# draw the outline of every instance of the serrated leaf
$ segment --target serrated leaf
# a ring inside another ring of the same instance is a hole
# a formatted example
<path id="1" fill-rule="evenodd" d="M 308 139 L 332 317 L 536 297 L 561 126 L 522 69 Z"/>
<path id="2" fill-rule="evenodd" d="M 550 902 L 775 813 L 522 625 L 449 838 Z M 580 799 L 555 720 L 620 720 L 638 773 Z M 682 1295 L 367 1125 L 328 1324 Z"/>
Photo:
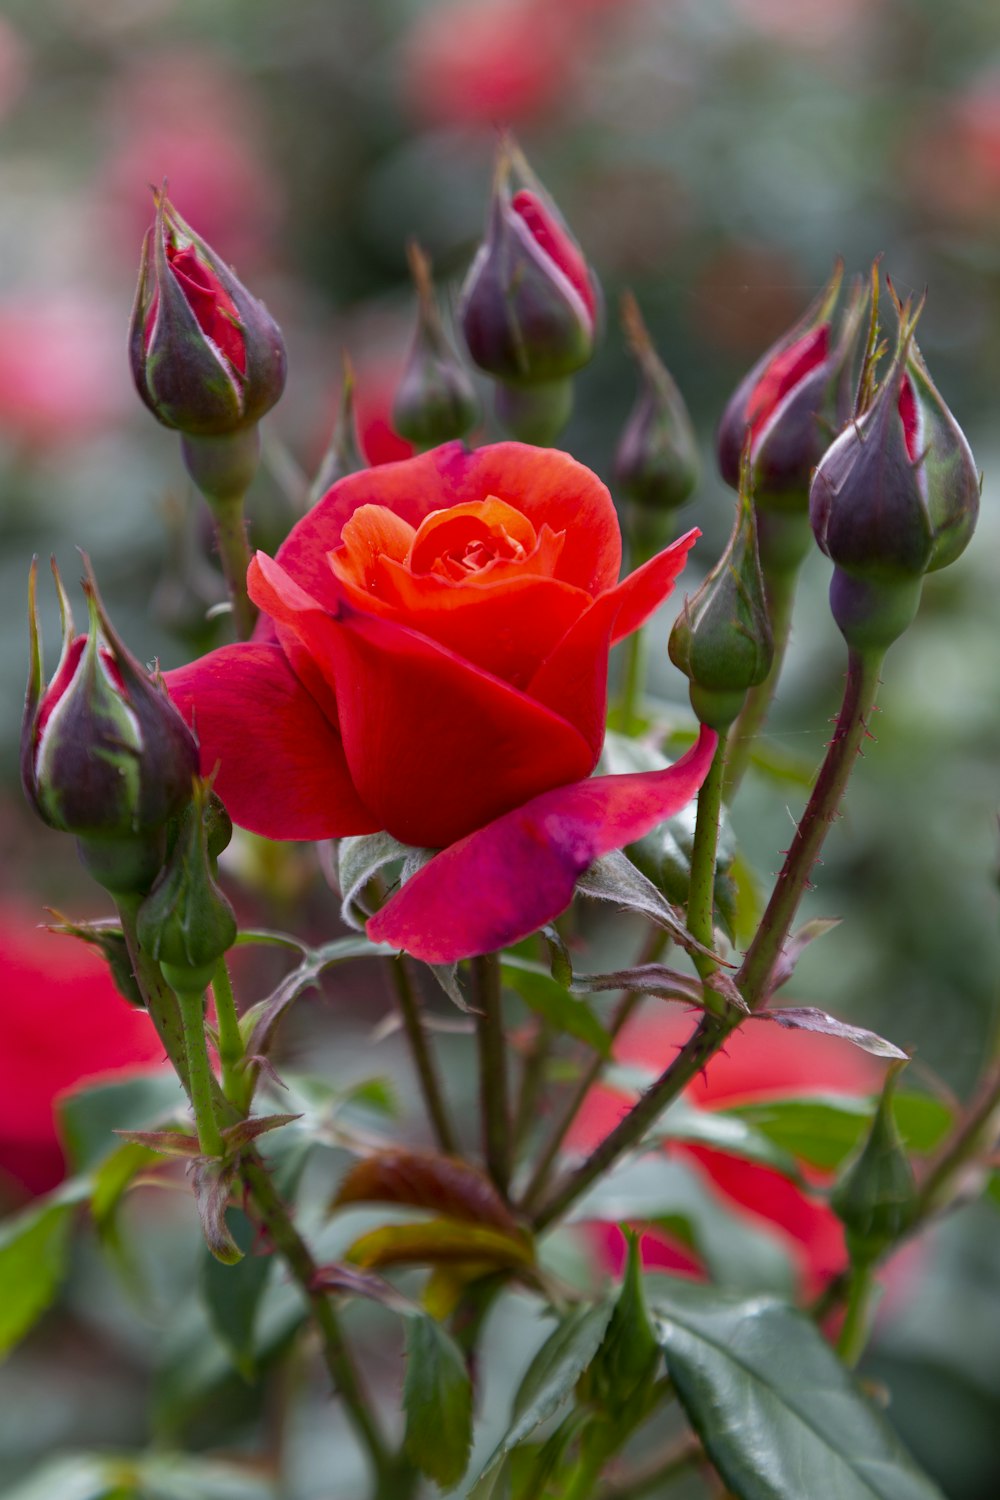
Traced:
<path id="1" fill-rule="evenodd" d="M 804 1496 L 822 1496 L 824 1500 L 945 1500 L 937 1486 L 917 1468 L 886 1419 L 865 1398 L 811 1319 L 773 1298 L 746 1298 L 664 1277 L 649 1277 L 648 1286 L 669 1371 L 686 1414 L 727 1486 L 742 1500 L 803 1500 Z"/>
<path id="2" fill-rule="evenodd" d="M 583 1042 L 605 1059 L 611 1057 L 611 1038 L 583 999 L 573 996 L 542 967 L 520 959 L 508 958 L 503 961 L 501 970 L 503 982 L 516 991 L 530 1008 L 545 1019 L 559 1033 L 569 1035 Z"/>
<path id="3" fill-rule="evenodd" d="M 578 1305 L 561 1322 L 535 1355 L 522 1381 L 515 1400 L 512 1421 L 476 1479 L 468 1500 L 488 1500 L 500 1475 L 502 1463 L 511 1452 L 553 1414 L 572 1392 L 580 1376 L 592 1361 L 603 1339 L 613 1312 L 614 1300 L 608 1299 L 596 1305 Z"/>
<path id="4" fill-rule="evenodd" d="M 392 1148 L 376 1152 L 355 1164 L 342 1181 L 331 1208 L 359 1202 L 390 1202 L 428 1209 L 438 1215 L 491 1226 L 509 1235 L 519 1235 L 518 1225 L 490 1179 L 477 1168 L 459 1159 L 429 1151 Z"/>
<path id="5" fill-rule="evenodd" d="M 70 1232 L 75 1204 L 87 1197 L 87 1183 L 78 1179 L 0 1223 L 0 1359 L 20 1341 L 54 1300 L 67 1270 Z"/>
<path id="6" fill-rule="evenodd" d="M 412 1319 L 406 1327 L 406 1369 L 403 1388 L 403 1407 L 406 1419 L 405 1446 L 408 1455 L 418 1468 L 443 1488 L 449 1488 L 461 1479 L 467 1467 L 472 1437 L 472 1387 L 463 1358 L 455 1343 L 431 1317 L 421 1316 Z"/>
<path id="7" fill-rule="evenodd" d="M 265 1134 L 300 1119 L 302 1115 L 291 1113 L 253 1116 L 223 1130 L 222 1134 L 227 1147 L 232 1150 L 236 1150 L 250 1143 Z"/>
<path id="8" fill-rule="evenodd" d="M 63 1096 L 57 1104 L 60 1133 L 74 1171 L 88 1170 L 117 1147 L 115 1132 L 151 1126 L 187 1108 L 187 1102 L 175 1073 L 164 1069 L 76 1090 Z"/>
<path id="9" fill-rule="evenodd" d="M 903 1050 L 870 1030 L 844 1022 L 819 1009 L 812 1007 L 783 1007 L 756 1012 L 747 1019 L 755 1021 L 771 1021 L 786 1029 L 800 1029 L 833 1036 L 846 1041 L 873 1055 L 885 1058 L 908 1060 L 909 1055 Z"/>
<path id="10" fill-rule="evenodd" d="M 237 1263 L 222 1262 L 213 1254 L 204 1254 L 200 1274 L 202 1295 L 213 1329 L 230 1354 L 235 1366 L 248 1381 L 252 1378 L 255 1370 L 255 1327 L 258 1310 L 272 1272 L 274 1256 L 250 1254 L 256 1237 L 254 1227 L 242 1210 L 230 1208 L 226 1220 L 228 1233 L 242 1257 Z"/>
<path id="11" fill-rule="evenodd" d="M 445 1218 L 439 1218 L 416 1223 L 386 1225 L 367 1233 L 354 1242 L 344 1258 L 349 1262 L 367 1268 L 406 1264 L 472 1264 L 486 1268 L 524 1269 L 533 1265 L 534 1257 L 531 1243 L 527 1236 L 505 1234 L 493 1228 Z"/>

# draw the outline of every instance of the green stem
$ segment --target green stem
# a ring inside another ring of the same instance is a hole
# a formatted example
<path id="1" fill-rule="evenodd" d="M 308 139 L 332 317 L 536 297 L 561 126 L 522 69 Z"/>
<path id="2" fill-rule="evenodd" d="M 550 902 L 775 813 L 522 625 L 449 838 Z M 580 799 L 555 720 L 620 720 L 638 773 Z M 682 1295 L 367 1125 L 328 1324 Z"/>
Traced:
<path id="1" fill-rule="evenodd" d="M 400 1013 L 423 1098 L 438 1145 L 443 1152 L 453 1155 L 461 1155 L 456 1135 L 449 1115 L 436 1065 L 422 1017 L 420 1004 L 412 982 L 412 978 L 405 956 L 401 955 L 389 961 L 399 1004 Z"/>
<path id="2" fill-rule="evenodd" d="M 696 826 L 691 858 L 687 920 L 688 931 L 705 948 L 714 948 L 715 882 L 719 824 L 722 810 L 723 783 L 727 759 L 727 734 L 721 731 L 709 772 L 698 793 Z M 706 980 L 717 970 L 717 963 L 706 955 L 696 952 L 692 957 L 701 979 Z M 704 992 L 706 1008 L 711 1009 L 722 1000 L 707 986 Z"/>
<path id="3" fill-rule="evenodd" d="M 248 640 L 253 632 L 256 620 L 256 611 L 248 596 L 246 578 L 251 559 L 242 499 L 222 505 L 213 502 L 211 506 L 219 556 L 231 603 L 235 632 L 239 640 Z"/>
<path id="4" fill-rule="evenodd" d="M 625 644 L 624 672 L 621 696 L 617 715 L 619 732 L 628 735 L 636 733 L 641 726 L 639 712 L 645 685 L 648 649 L 645 629 L 640 627 L 629 636 Z"/>
<path id="5" fill-rule="evenodd" d="M 855 1263 L 851 1267 L 848 1277 L 847 1301 L 844 1319 L 837 1342 L 837 1351 L 843 1361 L 851 1368 L 855 1367 L 863 1354 L 868 1337 L 870 1325 L 869 1315 L 875 1286 L 872 1263 Z"/>
<path id="6" fill-rule="evenodd" d="M 212 981 L 218 1027 L 218 1048 L 222 1074 L 222 1086 L 225 1096 L 244 1114 L 249 1106 L 246 1096 L 248 1082 L 243 1071 L 245 1050 L 231 980 L 224 956 L 219 962 Z"/>
<path id="7" fill-rule="evenodd" d="M 788 644 L 794 600 L 799 573 L 798 566 L 788 569 L 769 569 L 762 564 L 769 617 L 774 645 L 774 654 L 771 667 L 765 680 L 749 690 L 743 707 L 733 727 L 724 785 L 725 801 L 731 803 L 750 764 L 757 739 L 763 729 L 780 677 Z"/>
<path id="8" fill-rule="evenodd" d="M 485 1159 L 492 1179 L 502 1194 L 506 1195 L 509 1184 L 510 1160 L 510 1129 L 508 1107 L 507 1062 L 502 1010 L 500 966 L 497 954 L 489 954 L 472 959 L 473 994 L 477 1012 L 476 1022 L 479 1056 L 482 1130 Z"/>
<path id="9" fill-rule="evenodd" d="M 247 593 L 246 580 L 250 559 L 244 510 L 245 497 L 259 466 L 261 444 L 259 427 L 255 424 L 236 432 L 215 436 L 182 435 L 182 455 L 189 473 L 208 503 L 213 517 L 220 560 L 232 604 L 234 625 L 239 639 L 248 640 L 254 628 L 256 613 Z"/>
<path id="10" fill-rule="evenodd" d="M 185 1041 L 191 1100 L 194 1112 L 200 1149 L 204 1156 L 219 1157 L 223 1155 L 224 1145 L 214 1107 L 213 1088 L 214 1077 L 209 1056 L 204 1021 L 204 997 L 201 991 L 176 991 Z"/>
<path id="11" fill-rule="evenodd" d="M 979 1084 L 969 1106 L 933 1159 L 922 1182 L 914 1222 L 921 1222 L 943 1209 L 961 1192 L 968 1167 L 979 1155 L 993 1150 L 1000 1127 L 1000 1060 L 991 1063 Z"/>
<path id="12" fill-rule="evenodd" d="M 517 1101 L 514 1110 L 513 1139 L 513 1153 L 515 1161 L 519 1159 L 520 1154 L 529 1136 L 536 1119 L 536 1113 L 545 1078 L 546 1067 L 551 1050 L 552 1029 L 541 1017 L 537 1022 L 535 1032 L 523 1060 Z"/>
<path id="13" fill-rule="evenodd" d="M 761 1005 L 768 997 L 773 970 L 846 785 L 867 730 L 867 720 L 876 696 L 882 653 L 861 654 L 850 651 L 845 695 L 832 740 L 757 932 L 734 982 L 751 1010 Z M 557 1220 L 622 1155 L 640 1141 L 647 1130 L 717 1052 L 741 1020 L 738 1012 L 722 1016 L 707 1014 L 669 1066 L 582 1165 L 569 1176 L 533 1217 L 537 1231 Z"/>
<path id="14" fill-rule="evenodd" d="M 140 946 L 136 929 L 136 915 L 141 899 L 128 900 L 119 897 L 117 904 L 123 933 L 136 981 L 145 1000 L 148 1012 L 169 1060 L 190 1098 L 191 1090 L 184 1033 L 177 997 L 163 978 L 158 965 Z"/>

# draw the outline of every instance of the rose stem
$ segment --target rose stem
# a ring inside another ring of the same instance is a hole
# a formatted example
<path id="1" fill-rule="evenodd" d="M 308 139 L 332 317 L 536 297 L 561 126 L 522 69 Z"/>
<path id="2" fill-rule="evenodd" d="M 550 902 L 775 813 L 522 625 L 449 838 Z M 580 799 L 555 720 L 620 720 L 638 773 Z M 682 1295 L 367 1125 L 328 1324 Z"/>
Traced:
<path id="1" fill-rule="evenodd" d="M 621 691 L 614 719 L 618 731 L 627 735 L 635 733 L 641 726 L 639 711 L 642 703 L 646 677 L 648 650 L 647 630 L 641 626 L 629 636 L 624 647 L 625 656 Z M 653 554 L 649 547 L 633 544 L 632 572 L 644 564 Z"/>
<path id="2" fill-rule="evenodd" d="M 212 510 L 219 556 L 231 602 L 234 627 L 238 640 L 248 640 L 253 632 L 256 620 L 256 611 L 248 596 L 246 580 L 251 558 L 247 534 L 247 527 L 242 500 L 224 505 L 212 504 Z"/>
<path id="3" fill-rule="evenodd" d="M 213 517 L 220 560 L 231 601 L 234 626 L 238 640 L 248 640 L 253 631 L 257 614 L 248 596 L 246 582 L 250 556 L 244 510 L 245 498 L 259 466 L 261 443 L 259 429 L 256 424 L 235 432 L 213 437 L 185 434 L 180 442 L 186 468 L 205 499 Z"/>
<path id="4" fill-rule="evenodd" d="M 471 964 L 479 1056 L 482 1130 L 485 1159 L 492 1179 L 502 1194 L 506 1195 L 509 1186 L 510 1134 L 508 1107 L 506 1047 L 503 1026 L 500 965 L 497 954 L 487 954 L 473 959 Z"/>
<path id="5" fill-rule="evenodd" d="M 535 1031 L 524 1053 L 517 1101 L 513 1113 L 513 1153 L 516 1162 L 534 1124 L 552 1044 L 552 1030 L 542 1017 L 535 1022 Z"/>
<path id="6" fill-rule="evenodd" d="M 244 1112 L 250 1102 L 245 1097 L 246 1081 L 241 1072 L 245 1049 L 228 968 L 224 956 L 218 963 L 212 982 L 216 1008 L 219 1058 L 222 1070 L 222 1088 L 226 1098 Z"/>
<path id="7" fill-rule="evenodd" d="M 709 772 L 698 793 L 696 826 L 691 858 L 687 915 L 688 932 L 705 948 L 714 948 L 715 916 L 714 892 L 719 823 L 722 810 L 723 781 L 727 759 L 727 733 L 720 730 L 719 739 Z M 718 968 L 717 962 L 695 950 L 693 960 L 702 980 L 707 980 Z M 707 1010 L 717 1009 L 720 998 L 707 986 L 703 991 Z"/>
<path id="8" fill-rule="evenodd" d="M 398 999 L 400 1013 L 423 1098 L 438 1145 L 443 1152 L 454 1155 L 460 1155 L 457 1139 L 446 1105 L 440 1079 L 423 1020 L 421 1006 L 412 981 L 412 975 L 404 955 L 388 961 Z"/>
<path id="9" fill-rule="evenodd" d="M 733 731 L 724 784 L 725 802 L 731 803 L 750 763 L 757 738 L 764 725 L 781 673 L 789 639 L 794 600 L 801 564 L 810 547 L 812 536 L 808 515 L 783 514 L 757 510 L 760 559 L 774 650 L 771 668 L 764 681 L 749 690 Z"/>
<path id="10" fill-rule="evenodd" d="M 767 998 L 772 971 L 786 939 L 798 905 L 867 732 L 867 718 L 874 704 L 883 654 L 850 651 L 845 694 L 833 736 L 808 803 L 771 894 L 764 916 L 734 982 L 752 1011 Z M 620 1156 L 636 1144 L 666 1107 L 700 1071 L 740 1023 L 739 1014 L 724 1017 L 705 1015 L 674 1060 L 616 1127 L 534 1215 L 534 1228 L 543 1229 L 561 1216 Z"/>
<path id="11" fill-rule="evenodd" d="M 375 1424 L 360 1379 L 333 1308 L 325 1294 L 315 1288 L 318 1267 L 273 1186 L 262 1159 L 253 1147 L 244 1147 L 240 1154 L 241 1176 L 270 1235 L 307 1300 L 321 1334 L 324 1362 L 347 1412 L 379 1478 L 379 1494 L 386 1500 L 404 1499 L 409 1490 L 391 1487 L 397 1479 L 404 1482 Z M 163 979 L 158 965 L 139 943 L 135 929 L 135 903 L 118 902 L 122 925 L 137 982 L 165 1050 L 190 1098 L 192 1089 L 178 997 Z M 210 1072 L 208 1088 L 217 1094 L 221 1118 L 235 1124 L 240 1115 L 229 1101 L 222 1098 Z"/>
<path id="12" fill-rule="evenodd" d="M 844 1363 L 852 1368 L 858 1364 L 867 1342 L 869 1330 L 869 1316 L 872 1306 L 872 1295 L 875 1289 L 872 1262 L 852 1265 L 847 1275 L 847 1301 L 844 1319 L 837 1341 L 837 1352 Z"/>
<path id="13" fill-rule="evenodd" d="M 565 1109 L 557 1120 L 540 1154 L 531 1179 L 518 1206 L 522 1212 L 531 1213 L 548 1185 L 552 1169 L 567 1134 L 590 1092 L 599 1080 L 607 1061 L 600 1053 L 593 1056 L 577 1083 Z M 620 995 L 607 1029 L 611 1042 L 615 1041 L 644 996 L 640 991 L 626 991 Z M 654 962 L 661 958 L 669 942 L 668 934 L 656 929 L 649 937 L 637 962 L 642 965 Z"/>
<path id="14" fill-rule="evenodd" d="M 204 996 L 202 990 L 176 990 L 186 1050 L 190 1096 L 195 1118 L 201 1155 L 218 1158 L 223 1155 L 224 1145 L 215 1111 L 213 1092 L 213 1072 L 209 1056 L 205 1031 Z"/>

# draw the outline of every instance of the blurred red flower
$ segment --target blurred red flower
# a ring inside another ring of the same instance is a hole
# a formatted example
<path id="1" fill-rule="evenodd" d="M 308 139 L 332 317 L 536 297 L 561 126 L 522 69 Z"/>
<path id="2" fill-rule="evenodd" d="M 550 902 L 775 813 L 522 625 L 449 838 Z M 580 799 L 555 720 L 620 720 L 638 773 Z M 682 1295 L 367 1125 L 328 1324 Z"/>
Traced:
<path id="1" fill-rule="evenodd" d="M 0 1180 L 6 1177 L 30 1194 L 41 1194 L 56 1186 L 67 1170 L 55 1123 L 55 1103 L 60 1093 L 103 1075 L 162 1067 L 164 1050 L 147 1015 L 129 1005 L 116 990 L 99 955 L 82 944 L 40 929 L 35 914 L 8 904 L 0 908 L 0 987 L 3 993 L 0 1056 Z"/>
<path id="2" fill-rule="evenodd" d="M 55 298 L 32 293 L 0 304 L 0 430 L 29 450 L 74 443 L 112 427 L 131 410 L 133 400 L 122 356 L 120 311 L 91 298 L 65 293 Z"/>
<path id="3" fill-rule="evenodd" d="M 884 1076 L 875 1060 L 834 1038 L 750 1023 L 738 1030 L 684 1094 L 685 1103 L 707 1110 L 767 1099 L 823 1092 L 841 1092 L 861 1096 L 877 1092 Z M 807 1297 L 847 1264 L 842 1228 L 831 1209 L 773 1169 L 706 1146 L 677 1142 L 668 1148 L 693 1168 L 736 1214 L 768 1224 L 783 1240 Z M 695 1017 L 672 1009 L 647 1010 L 626 1025 L 614 1049 L 618 1061 L 656 1072 L 663 1070 L 692 1031 Z M 618 1122 L 627 1108 L 621 1094 L 604 1085 L 591 1092 L 566 1142 L 572 1150 L 586 1154 L 598 1144 Z M 642 1240 L 645 1264 L 701 1276 L 702 1270 L 696 1255 L 660 1231 L 652 1230 Z M 597 1230 L 602 1256 L 617 1273 L 625 1253 L 620 1234 L 609 1225 Z M 803 1168 L 806 1179 L 822 1181 L 822 1175 Z"/>

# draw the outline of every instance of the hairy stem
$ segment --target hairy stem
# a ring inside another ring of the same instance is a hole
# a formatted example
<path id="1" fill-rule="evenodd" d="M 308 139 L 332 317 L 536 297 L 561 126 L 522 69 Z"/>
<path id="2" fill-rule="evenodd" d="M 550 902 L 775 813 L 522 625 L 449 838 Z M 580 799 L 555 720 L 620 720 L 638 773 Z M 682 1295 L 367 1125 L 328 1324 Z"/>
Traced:
<path id="1" fill-rule="evenodd" d="M 476 1018 L 480 1071 L 481 1113 L 484 1154 L 491 1177 L 502 1194 L 506 1195 L 509 1185 L 510 1163 L 510 1126 L 508 1106 L 507 1061 L 501 1001 L 501 982 L 499 960 L 495 953 L 472 959 L 473 994 L 477 1014 Z"/>
<path id="2" fill-rule="evenodd" d="M 406 957 L 401 955 L 389 961 L 403 1025 L 423 1098 L 438 1146 L 445 1153 L 455 1155 L 461 1154 L 445 1100 L 439 1075 L 423 1019 L 420 1005 Z"/>

